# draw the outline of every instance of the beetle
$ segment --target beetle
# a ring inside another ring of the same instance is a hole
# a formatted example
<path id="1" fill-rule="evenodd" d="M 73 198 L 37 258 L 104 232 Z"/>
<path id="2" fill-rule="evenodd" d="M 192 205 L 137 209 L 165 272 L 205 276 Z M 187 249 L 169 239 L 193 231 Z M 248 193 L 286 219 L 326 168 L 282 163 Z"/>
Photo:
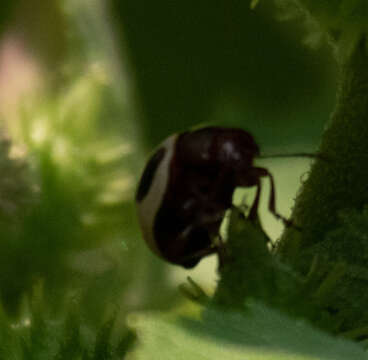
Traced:
<path id="1" fill-rule="evenodd" d="M 277 218 L 282 220 L 287 226 L 291 223 L 277 212 L 275 206 L 275 188 L 273 176 L 266 168 L 254 166 L 253 160 L 261 154 L 259 148 L 251 134 L 243 129 L 211 126 L 172 135 L 162 142 L 147 162 L 138 185 L 135 198 L 137 207 L 138 218 L 144 239 L 155 254 L 169 262 L 187 268 L 193 268 L 203 257 L 219 251 L 214 244 L 214 238 L 219 235 L 219 229 L 227 209 L 231 208 L 233 194 L 236 187 L 256 187 L 256 193 L 248 215 L 251 221 L 257 221 L 261 187 L 261 178 L 269 178 L 271 187 L 268 203 L 269 211 Z"/>

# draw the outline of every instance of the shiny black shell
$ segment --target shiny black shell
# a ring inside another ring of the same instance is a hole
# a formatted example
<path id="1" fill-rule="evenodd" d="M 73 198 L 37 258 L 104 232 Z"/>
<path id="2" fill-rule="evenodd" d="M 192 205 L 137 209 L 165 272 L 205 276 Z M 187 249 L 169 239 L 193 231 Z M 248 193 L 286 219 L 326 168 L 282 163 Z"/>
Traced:
<path id="1" fill-rule="evenodd" d="M 155 253 L 169 262 L 189 268 L 194 267 L 201 259 L 203 253 L 212 246 L 214 237 L 218 235 L 225 211 L 231 207 L 233 192 L 237 186 L 254 186 L 259 180 L 259 175 L 253 171 L 253 158 L 259 154 L 259 149 L 250 133 L 240 129 L 217 127 L 206 127 L 201 129 L 174 135 L 165 140 L 152 155 L 144 170 L 139 183 L 136 195 L 136 200 L 139 220 L 145 240 Z"/>

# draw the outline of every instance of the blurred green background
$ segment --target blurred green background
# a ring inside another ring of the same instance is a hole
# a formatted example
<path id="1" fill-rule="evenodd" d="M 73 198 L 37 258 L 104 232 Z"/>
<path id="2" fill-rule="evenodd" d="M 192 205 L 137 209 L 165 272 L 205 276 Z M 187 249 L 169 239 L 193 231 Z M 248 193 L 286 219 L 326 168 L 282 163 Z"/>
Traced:
<path id="1" fill-rule="evenodd" d="M 298 16 L 287 18 L 270 2 L 262 1 L 251 11 L 249 1 L 223 0 L 217 2 L 117 0 L 13 1 L 3 0 L 0 12 L 0 114 L 2 121 L 0 164 L 3 176 L 0 182 L 0 220 L 1 224 L 0 261 L 0 295 L 4 328 L 21 354 L 29 348 L 40 358 L 62 353 L 63 329 L 73 320 L 84 325 L 79 346 L 97 354 L 91 344 L 111 318 L 115 319 L 113 340 L 123 352 L 126 314 L 139 309 L 172 309 L 183 300 L 177 288 L 188 273 L 210 290 L 215 284 L 215 259 L 204 260 L 197 270 L 189 272 L 167 265 L 150 253 L 142 241 L 136 222 L 133 199 L 136 184 L 148 153 L 169 134 L 201 124 L 236 126 L 252 131 L 264 154 L 315 151 L 324 127 L 334 104 L 336 67 L 330 49 L 323 41 L 308 46 L 312 31 Z M 278 207 L 283 214 L 289 215 L 293 200 L 309 164 L 305 159 L 259 161 L 272 171 L 276 178 Z M 276 238 L 283 229 L 265 209 L 263 203 L 260 217 L 271 237 Z M 39 336 L 52 350 L 47 350 L 32 338 L 32 331 L 39 335 L 46 326 L 50 335 Z M 19 341 L 13 331 L 14 325 L 26 340 Z M 268 199 L 266 189 L 262 199 Z"/>

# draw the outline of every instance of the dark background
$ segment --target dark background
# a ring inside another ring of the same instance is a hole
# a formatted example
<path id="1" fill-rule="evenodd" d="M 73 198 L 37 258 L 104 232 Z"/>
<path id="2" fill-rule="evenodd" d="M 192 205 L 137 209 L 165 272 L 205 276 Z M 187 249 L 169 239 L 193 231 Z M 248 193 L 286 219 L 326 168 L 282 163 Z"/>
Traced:
<path id="1" fill-rule="evenodd" d="M 161 1 L 113 1 L 113 16 L 127 47 L 131 64 L 134 70 L 137 90 L 142 113 L 142 127 L 148 149 L 171 133 L 201 123 L 213 123 L 244 127 L 252 131 L 261 143 L 271 146 L 298 144 L 317 144 L 320 135 L 334 101 L 334 65 L 326 44 L 321 44 L 314 50 L 302 43 L 310 34 L 299 18 L 280 21 L 282 13 L 268 2 L 263 1 L 252 11 L 248 1 L 187 1 L 183 2 Z"/>

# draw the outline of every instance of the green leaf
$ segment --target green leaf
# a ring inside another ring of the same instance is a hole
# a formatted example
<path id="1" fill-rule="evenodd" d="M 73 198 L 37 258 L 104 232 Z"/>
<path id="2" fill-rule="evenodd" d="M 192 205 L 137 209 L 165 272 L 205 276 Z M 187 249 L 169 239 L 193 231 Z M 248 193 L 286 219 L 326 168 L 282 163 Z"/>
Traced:
<path id="1" fill-rule="evenodd" d="M 255 9 L 259 2 L 259 0 L 251 0 L 250 8 L 253 10 L 254 9 Z"/>
<path id="2" fill-rule="evenodd" d="M 166 317 L 156 313 L 135 315 L 131 319 L 131 323 L 137 330 L 139 343 L 133 354 L 135 359 L 184 359 L 189 360 L 193 359 L 210 360 L 216 359 L 247 360 L 274 360 L 278 359 L 309 360 L 315 359 L 324 360 L 332 359 L 337 360 L 362 360 L 368 358 L 364 350 L 357 345 L 344 339 L 335 338 L 314 328 L 303 320 L 293 319 L 259 304 L 251 303 L 247 307 L 248 311 L 245 315 L 237 312 L 226 312 L 216 309 L 210 309 L 205 312 L 202 320 Z"/>

